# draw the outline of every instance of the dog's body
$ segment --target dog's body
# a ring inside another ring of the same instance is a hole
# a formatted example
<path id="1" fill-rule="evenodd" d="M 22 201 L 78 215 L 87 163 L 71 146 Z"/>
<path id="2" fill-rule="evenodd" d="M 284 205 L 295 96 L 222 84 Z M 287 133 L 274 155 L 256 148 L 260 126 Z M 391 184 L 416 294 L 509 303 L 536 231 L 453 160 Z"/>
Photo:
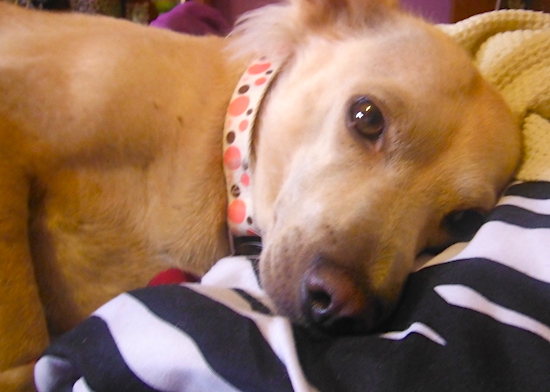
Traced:
<path id="1" fill-rule="evenodd" d="M 247 64 L 243 58 L 227 56 L 225 39 L 188 37 L 105 18 L 29 12 L 0 4 L 0 252 L 3 262 L 0 283 L 0 385 L 3 390 L 23 390 L 32 364 L 48 342 L 48 335 L 66 331 L 115 294 L 142 286 L 161 269 L 176 266 L 201 273 L 229 251 L 226 221 L 227 200 L 222 162 L 222 128 L 230 96 Z M 260 264 L 261 281 L 281 312 L 306 325 L 332 328 L 341 319 L 352 319 L 351 331 L 367 330 L 392 307 L 417 254 L 423 249 L 448 243 L 456 234 L 445 230 L 457 211 L 489 211 L 511 176 L 519 160 L 520 138 L 518 129 L 501 99 L 481 78 L 464 53 L 439 31 L 389 5 L 371 1 L 298 0 L 260 13 L 241 26 L 237 40 L 253 52 L 285 49 L 289 58 L 264 102 L 254 138 L 254 202 L 265 245 Z M 372 107 L 380 112 L 369 118 Z M 365 113 L 371 122 L 360 122 Z"/>
<path id="2" fill-rule="evenodd" d="M 225 221 L 226 199 L 221 156 L 222 142 L 221 129 L 230 96 L 242 70 L 227 63 L 222 49 L 225 44 L 224 39 L 184 37 L 157 29 L 148 29 L 110 19 L 31 13 L 1 5 L 0 40 L 0 205 L 0 253 L 3 259 L 2 278 L 12 282 L 0 284 L 0 354 L 0 363 L 6 368 L 6 353 L 20 350 L 10 345 L 39 341 L 30 353 L 23 349 L 21 364 L 37 357 L 47 344 L 46 318 L 51 334 L 67 331 L 101 304 L 122 291 L 144 286 L 155 274 L 171 266 L 181 266 L 200 273 L 229 251 Z"/>

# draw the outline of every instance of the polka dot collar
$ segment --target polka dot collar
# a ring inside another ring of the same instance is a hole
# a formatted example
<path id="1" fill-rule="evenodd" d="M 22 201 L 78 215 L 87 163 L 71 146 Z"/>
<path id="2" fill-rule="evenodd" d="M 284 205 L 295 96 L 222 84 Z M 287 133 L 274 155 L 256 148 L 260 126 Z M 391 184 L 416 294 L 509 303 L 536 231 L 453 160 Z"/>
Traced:
<path id="1" fill-rule="evenodd" d="M 255 223 L 254 219 L 251 193 L 253 182 L 250 170 L 250 151 L 252 136 L 252 132 L 258 111 L 265 94 L 280 67 L 284 61 L 284 56 L 277 60 L 262 57 L 249 66 L 240 80 L 232 96 L 226 116 L 223 145 L 223 158 L 228 196 L 228 224 L 230 233 L 235 237 L 250 236 L 260 236 L 261 234 Z"/>

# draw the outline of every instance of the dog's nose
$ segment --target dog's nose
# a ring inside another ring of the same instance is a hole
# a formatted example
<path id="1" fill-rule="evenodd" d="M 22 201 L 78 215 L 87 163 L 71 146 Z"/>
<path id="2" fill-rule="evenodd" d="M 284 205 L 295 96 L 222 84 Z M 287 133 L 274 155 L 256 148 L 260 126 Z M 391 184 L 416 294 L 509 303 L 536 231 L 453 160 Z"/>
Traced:
<path id="1" fill-rule="evenodd" d="M 336 265 L 316 259 L 306 272 L 302 282 L 301 297 L 303 313 L 308 323 L 314 328 L 333 334 L 354 334 L 367 332 L 373 325 L 377 316 L 377 310 L 376 301 L 368 297 L 368 290 L 359 283 L 354 273 Z"/>

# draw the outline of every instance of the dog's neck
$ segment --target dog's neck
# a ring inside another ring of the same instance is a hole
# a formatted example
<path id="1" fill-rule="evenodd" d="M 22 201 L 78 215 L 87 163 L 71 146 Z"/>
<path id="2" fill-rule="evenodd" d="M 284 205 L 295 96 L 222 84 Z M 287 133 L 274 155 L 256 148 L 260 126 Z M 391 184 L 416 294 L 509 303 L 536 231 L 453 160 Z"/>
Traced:
<path id="1" fill-rule="evenodd" d="M 278 58 L 270 59 L 263 57 L 253 62 L 246 70 L 239 82 L 232 96 L 225 120 L 223 146 L 223 158 L 228 196 L 228 225 L 230 233 L 234 238 L 250 236 L 260 237 L 261 233 L 255 222 L 252 200 L 252 192 L 253 180 L 250 163 L 252 143 L 252 137 L 256 119 L 264 96 L 285 59 L 283 55 Z"/>

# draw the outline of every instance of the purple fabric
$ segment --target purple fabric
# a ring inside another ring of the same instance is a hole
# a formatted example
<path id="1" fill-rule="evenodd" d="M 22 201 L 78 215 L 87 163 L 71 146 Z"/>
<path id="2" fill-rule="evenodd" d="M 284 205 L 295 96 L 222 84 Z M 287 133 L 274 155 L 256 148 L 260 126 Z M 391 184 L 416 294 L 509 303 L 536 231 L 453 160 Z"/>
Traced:
<path id="1" fill-rule="evenodd" d="M 151 26 L 168 29 L 183 33 L 195 35 L 215 35 L 224 36 L 230 31 L 231 27 L 229 23 L 219 11 L 207 5 L 192 1 L 187 1 L 178 5 L 171 10 L 161 15 L 150 23 Z"/>

